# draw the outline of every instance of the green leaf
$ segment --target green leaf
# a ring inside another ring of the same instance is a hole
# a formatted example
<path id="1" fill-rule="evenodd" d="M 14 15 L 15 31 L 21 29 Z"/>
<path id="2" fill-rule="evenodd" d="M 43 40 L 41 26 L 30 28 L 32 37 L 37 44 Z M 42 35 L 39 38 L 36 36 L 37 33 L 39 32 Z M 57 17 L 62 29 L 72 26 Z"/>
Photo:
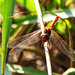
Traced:
<path id="1" fill-rule="evenodd" d="M 73 1 L 71 0 L 67 0 L 65 4 L 66 7 Z"/>
<path id="2" fill-rule="evenodd" d="M 29 13 L 27 16 L 23 16 L 24 17 L 18 18 L 18 19 L 14 19 L 13 24 L 19 24 L 19 25 L 27 25 L 27 24 L 32 24 L 38 22 L 38 18 L 37 15 L 30 15 Z M 75 9 L 70 9 L 70 10 L 69 9 L 66 9 L 66 10 L 56 11 L 56 12 L 53 12 L 55 14 L 59 15 L 60 17 L 62 17 L 64 20 L 65 18 L 69 18 L 69 17 L 75 17 L 75 14 L 74 13 L 75 13 Z M 55 15 L 49 14 L 49 12 L 48 13 L 43 14 L 43 20 L 44 20 L 44 22 L 48 22 L 48 21 L 51 21 L 55 19 L 56 16 Z M 66 34 L 66 32 L 65 29 L 63 29 L 63 25 L 60 24 L 60 21 L 56 28 L 58 30 L 58 32 L 60 32 L 61 34 Z M 68 23 L 68 25 L 70 25 L 69 28 L 73 29 L 75 31 L 75 26 L 72 24 Z M 62 27 L 62 29 L 59 28 Z M 55 25 L 54 25 L 55 28 Z M 20 24 L 19 23 L 20 23 Z M 50 25 L 50 24 L 49 25 Z M 71 25 L 72 25 L 72 26 Z M 70 26 L 71 26 L 71 27 Z M 14 33 L 13 34 L 14 34 Z"/>
<path id="3" fill-rule="evenodd" d="M 17 2 L 24 6 L 27 10 L 32 11 L 36 11 L 36 9 L 35 5 L 34 0 L 16 0 L 16 2 Z M 45 11 L 45 8 L 40 5 L 42 11 Z M 34 12 L 35 14 L 37 13 L 35 12 Z"/>
<path id="4" fill-rule="evenodd" d="M 18 18 L 13 20 L 13 24 L 18 24 L 18 27 L 14 30 L 12 35 L 14 35 L 14 32 L 17 31 L 17 28 L 20 27 L 20 25 L 27 25 L 27 24 L 32 24 L 38 22 L 38 18 L 37 15 L 31 15 L 31 14 L 28 14 L 27 16 L 23 16 L 24 17 Z M 60 17 L 62 17 L 64 20 L 65 18 L 69 18 L 69 17 L 75 17 L 75 14 L 74 13 L 75 13 L 75 9 L 70 9 L 70 10 L 69 9 L 66 9 L 66 10 L 61 10 L 61 11 L 52 12 L 55 14 L 59 15 Z M 54 20 L 56 16 L 52 14 L 50 14 L 50 12 L 48 12 L 43 14 L 43 20 L 44 20 L 44 22 L 48 22 L 48 21 L 51 21 Z M 63 29 L 63 25 L 60 24 L 60 21 L 56 28 L 58 30 L 58 32 L 60 32 L 61 34 L 66 34 L 66 32 L 65 29 Z M 68 23 L 68 25 L 70 25 L 69 28 L 73 29 L 75 31 L 75 26 L 72 24 Z M 59 28 L 62 27 L 62 29 Z M 49 25 L 51 25 L 49 24 Z M 55 25 L 54 26 L 55 27 Z M 71 25 L 72 25 L 72 26 Z M 70 26 L 71 26 L 71 27 Z"/>
<path id="5" fill-rule="evenodd" d="M 53 9 L 55 7 L 56 7 L 57 4 L 56 0 L 53 0 L 48 6 L 46 10 L 49 11 Z"/>
<path id="6" fill-rule="evenodd" d="M 2 22 L 3 18 L 1 14 L 0 15 L 0 24 Z M 1 24 L 0 26 L 1 28 Z"/>
<path id="7" fill-rule="evenodd" d="M 15 0 L 18 2 L 22 5 L 27 9 L 31 11 L 36 11 L 36 9 L 35 5 L 34 0 Z"/>
<path id="8" fill-rule="evenodd" d="M 1 52 L 2 48 L 0 46 L 0 54 L 1 56 Z"/>
<path id="9" fill-rule="evenodd" d="M 0 22 L 1 24 L 3 17 L 2 19 L 2 15 L 3 9 L 2 10 L 3 4 L 3 0 L 0 0 Z"/>
<path id="10" fill-rule="evenodd" d="M 3 75 L 11 75 L 10 71 L 9 71 L 7 66 L 5 64 L 5 74 Z M 0 56 L 0 75 L 1 73 L 1 54 Z"/>
<path id="11" fill-rule="evenodd" d="M 6 64 L 8 68 L 11 72 L 14 72 L 22 74 L 33 75 L 38 75 L 39 72 L 39 75 L 47 75 L 49 74 L 45 71 L 43 71 L 36 69 L 29 68 L 20 66 L 21 65 L 14 65 Z M 60 75 L 58 74 L 51 74 L 54 75 Z"/>
<path id="12" fill-rule="evenodd" d="M 26 75 L 38 75 L 39 72 L 39 75 L 48 75 L 48 73 L 46 71 L 42 71 L 37 69 L 32 69 L 33 68 L 23 67 L 19 65 L 11 65 L 11 64 L 7 64 L 5 65 L 5 75 L 11 75 L 9 71 L 11 71 L 11 72 L 19 73 L 19 74 L 26 74 Z M 54 72 L 52 75 L 59 75 L 59 74 L 55 74 Z M 0 56 L 0 59 L 1 59 L 1 56 Z M 1 66 L 1 63 L 0 63 L 0 66 Z M 1 68 L 0 69 L 1 70 Z M 1 73 L 1 71 L 0 72 Z M 1 62 L 1 61 L 0 62 Z"/>
<path id="13" fill-rule="evenodd" d="M 3 4 L 3 0 L 0 0 L 0 14 L 2 14 L 3 10 L 2 11 Z"/>
<path id="14" fill-rule="evenodd" d="M 64 22 L 59 22 L 59 23 L 54 26 L 54 27 L 57 31 L 58 33 L 63 35 L 67 34 L 66 31 L 66 24 L 65 26 Z"/>
<path id="15" fill-rule="evenodd" d="M 47 72 L 38 70 L 37 69 L 33 69 L 25 67 L 23 67 L 19 65 L 13 65 L 7 64 L 7 66 L 11 72 L 14 72 L 24 74 L 37 75 L 38 75 L 39 72 L 39 75 L 47 75 Z"/>
<path id="16" fill-rule="evenodd" d="M 37 15 L 27 15 L 27 16 L 16 19 L 14 19 L 13 23 L 16 24 L 17 23 L 30 24 L 38 22 L 38 18 Z M 66 18 L 75 17 L 75 9 L 67 9 L 63 10 L 54 12 L 53 13 L 59 16 L 64 19 Z M 55 19 L 56 16 L 48 13 L 52 13 L 50 12 L 43 14 L 43 18 L 44 22 L 47 22 Z"/>
<path id="17" fill-rule="evenodd" d="M 74 30 L 75 32 L 75 25 L 71 23 L 67 18 L 66 20 L 65 20 L 69 28 Z"/>
<path id="18" fill-rule="evenodd" d="M 28 10 L 32 11 L 36 11 L 36 9 L 35 5 L 34 0 L 25 0 L 25 4 L 24 5 Z"/>
<path id="19" fill-rule="evenodd" d="M 60 5 L 61 5 L 61 0 L 56 0 L 57 4 Z"/>
<path id="20" fill-rule="evenodd" d="M 12 23 L 12 19 L 10 18 L 9 17 L 13 15 L 14 9 L 15 0 L 10 1 L 12 0 L 4 0 L 4 1 L 3 5 L 4 3 L 3 10 L 4 8 L 3 13 L 3 21 L 2 34 L 2 54 L 1 52 L 2 56 L 2 60 L 1 71 L 1 75 L 5 74 L 4 73 L 5 65 L 7 54 L 7 45 L 9 38 L 10 27 Z"/>
<path id="21" fill-rule="evenodd" d="M 64 75 L 75 75 L 75 68 L 71 68 L 69 69 L 62 74 Z"/>
<path id="22" fill-rule="evenodd" d="M 13 72 L 22 74 L 33 75 L 38 75 L 39 72 L 39 75 L 47 75 L 49 74 L 45 71 L 43 71 L 36 69 L 29 68 L 27 67 L 23 67 L 19 65 L 17 65 L 5 64 L 5 75 L 11 75 L 10 71 Z M 0 56 L 0 67 L 1 65 L 1 54 Z M 51 74 L 54 75 L 60 75 L 58 74 Z M 1 72 L 1 66 L 0 68 L 0 74 Z"/>

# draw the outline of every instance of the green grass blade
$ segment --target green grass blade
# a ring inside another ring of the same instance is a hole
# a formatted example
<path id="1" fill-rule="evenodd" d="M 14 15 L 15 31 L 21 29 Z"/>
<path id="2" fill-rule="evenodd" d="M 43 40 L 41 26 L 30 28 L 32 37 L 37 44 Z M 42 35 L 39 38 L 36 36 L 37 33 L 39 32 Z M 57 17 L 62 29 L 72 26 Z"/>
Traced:
<path id="1" fill-rule="evenodd" d="M 64 75 L 75 75 L 75 68 L 71 68 L 69 69 L 62 74 Z"/>
<path id="2" fill-rule="evenodd" d="M 3 75 L 11 75 L 11 73 L 8 67 L 7 66 L 6 64 L 5 66 L 5 73 L 4 71 L 5 74 Z M 0 56 L 0 75 L 1 73 L 1 54 Z"/>
<path id="3" fill-rule="evenodd" d="M 14 19 L 13 24 L 16 24 L 21 23 L 21 25 L 31 24 L 34 23 L 38 22 L 38 20 L 37 15 L 29 15 L 28 13 L 28 15 L 20 18 Z M 63 10 L 54 12 L 53 13 L 58 15 L 59 16 L 64 19 L 72 17 L 75 17 L 75 13 L 74 15 L 75 11 L 75 9 L 65 9 L 67 10 Z M 49 11 L 48 12 L 43 14 L 43 18 L 44 22 L 48 22 L 49 21 L 54 20 L 55 16 L 55 15 L 50 14 Z M 54 26 L 56 29 L 57 30 L 62 34 L 66 34 L 66 29 L 62 26 L 65 24 L 62 25 L 60 21 L 57 26 L 56 24 L 56 28 L 54 24 Z M 74 30 L 75 32 L 75 26 L 72 24 L 68 22 L 66 23 L 70 26 L 68 26 L 69 28 Z M 65 25 L 65 27 L 66 27 L 66 26 Z"/>
<path id="4" fill-rule="evenodd" d="M 30 24 L 38 22 L 38 18 L 37 15 L 28 15 L 20 18 L 14 19 L 13 23 L 16 24 L 21 23 L 26 24 Z M 75 17 L 75 9 L 68 9 L 59 11 L 55 12 L 52 12 L 55 14 L 59 16 L 64 19 L 66 18 Z M 43 14 L 43 18 L 44 22 L 47 22 L 55 19 L 55 16 L 49 13 L 52 13 L 48 11 L 47 13 Z"/>
<path id="5" fill-rule="evenodd" d="M 43 71 L 36 69 L 29 68 L 27 67 L 23 67 L 19 65 L 15 65 L 7 64 L 6 65 L 11 72 L 14 72 L 22 74 L 31 75 L 47 75 L 49 74 L 45 71 Z M 60 75 L 58 74 L 51 74 L 54 75 Z"/>
<path id="6" fill-rule="evenodd" d="M 0 24 L 2 20 L 2 15 L 3 9 L 2 11 L 3 0 L 0 0 Z"/>
<path id="7" fill-rule="evenodd" d="M 7 45 L 9 37 L 10 28 L 12 21 L 11 17 L 10 19 L 9 17 L 13 15 L 14 8 L 15 0 L 4 0 L 4 1 L 3 5 L 4 3 L 3 10 L 4 8 L 3 13 L 3 21 L 2 34 L 2 58 L 1 71 L 1 75 L 4 75 L 5 64 L 6 60 L 7 52 Z"/>
<path id="8" fill-rule="evenodd" d="M 27 9 L 31 11 L 36 11 L 35 4 L 34 5 L 34 0 L 15 0 L 18 2 L 22 5 Z"/>
<path id="9" fill-rule="evenodd" d="M 0 14 L 2 14 L 3 10 L 2 11 L 3 0 L 0 0 Z"/>
<path id="10" fill-rule="evenodd" d="M 48 75 L 47 72 L 38 70 L 37 69 L 33 69 L 25 67 L 23 67 L 19 65 L 13 65 L 7 64 L 8 69 L 12 72 L 14 72 L 22 74 L 34 75 L 38 75 L 39 72 L 39 75 Z"/>

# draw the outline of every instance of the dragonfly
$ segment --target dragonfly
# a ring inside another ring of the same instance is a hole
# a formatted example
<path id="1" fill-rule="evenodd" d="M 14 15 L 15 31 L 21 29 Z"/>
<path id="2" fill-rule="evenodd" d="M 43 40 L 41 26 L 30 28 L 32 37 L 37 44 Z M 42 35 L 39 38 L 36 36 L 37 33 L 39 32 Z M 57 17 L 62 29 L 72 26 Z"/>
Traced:
<path id="1" fill-rule="evenodd" d="M 39 41 L 42 40 L 40 41 L 44 42 L 48 41 L 48 43 L 51 43 L 59 50 L 69 58 L 72 60 L 73 60 L 73 56 L 71 52 L 70 52 L 72 49 L 73 53 L 75 53 L 73 49 L 70 47 L 68 45 L 57 33 L 57 32 L 54 31 L 53 28 L 54 25 L 57 20 L 58 20 L 59 16 L 55 16 L 57 17 L 55 19 L 49 27 L 45 27 L 44 30 L 44 34 L 42 34 L 42 30 L 38 30 L 26 35 L 24 35 L 14 39 L 15 40 L 9 41 L 8 46 L 10 48 L 12 48 L 9 53 L 9 55 L 13 55 L 18 53 L 22 51 L 24 49 L 26 49 L 24 48 L 30 45 L 34 44 Z"/>

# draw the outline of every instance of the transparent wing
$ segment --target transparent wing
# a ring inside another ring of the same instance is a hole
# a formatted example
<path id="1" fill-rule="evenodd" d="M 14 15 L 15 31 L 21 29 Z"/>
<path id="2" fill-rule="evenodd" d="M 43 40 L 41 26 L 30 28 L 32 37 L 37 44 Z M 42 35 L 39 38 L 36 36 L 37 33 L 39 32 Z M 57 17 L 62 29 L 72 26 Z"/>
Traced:
<path id="1" fill-rule="evenodd" d="M 37 31 L 35 31 L 29 34 L 25 35 L 19 37 L 14 39 L 15 40 L 10 40 L 8 44 L 8 48 L 12 48 L 17 45 L 31 36 L 39 31 L 38 29 Z"/>
<path id="2" fill-rule="evenodd" d="M 13 55 L 18 53 L 24 49 L 25 49 L 26 46 L 33 44 L 39 41 L 40 40 L 41 30 L 39 30 L 39 31 L 32 35 L 27 39 L 26 39 L 23 41 L 19 43 L 19 44 L 12 48 L 10 52 L 9 51 L 9 55 Z M 31 34 L 32 34 L 32 33 L 31 32 Z"/>
<path id="3" fill-rule="evenodd" d="M 70 48 L 66 42 L 53 30 L 51 30 L 51 35 L 49 41 L 50 42 L 59 50 L 68 57 L 73 60 L 73 57 L 71 51 L 70 53 L 71 50 L 74 51 L 72 48 Z M 74 52 L 73 51 L 73 53 L 74 53 Z"/>

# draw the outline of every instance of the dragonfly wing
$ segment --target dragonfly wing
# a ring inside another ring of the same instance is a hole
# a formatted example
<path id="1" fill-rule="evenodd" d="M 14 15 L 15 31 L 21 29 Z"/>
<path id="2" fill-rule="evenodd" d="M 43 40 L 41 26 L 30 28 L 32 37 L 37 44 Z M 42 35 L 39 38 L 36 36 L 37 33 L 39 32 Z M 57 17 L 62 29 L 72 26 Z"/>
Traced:
<path id="1" fill-rule="evenodd" d="M 13 48 L 11 50 L 9 53 L 9 55 L 13 55 L 18 53 L 22 51 L 24 49 L 25 49 L 26 46 L 33 44 L 39 41 L 40 40 L 41 30 L 37 32 L 31 36 L 27 39 L 23 41 L 17 45 Z"/>
<path id="2" fill-rule="evenodd" d="M 67 43 L 53 30 L 51 30 L 51 34 L 49 42 L 50 42 L 59 50 L 64 54 L 70 58 L 72 61 L 73 59 L 73 57 L 71 51 L 70 53 L 71 49 L 73 52 L 73 49 L 69 47 Z"/>
<path id="3" fill-rule="evenodd" d="M 38 32 L 40 30 L 36 30 L 38 31 L 35 31 L 29 34 L 21 36 L 17 38 L 16 38 L 13 40 L 12 41 L 10 40 L 8 44 L 8 48 L 12 48 L 20 43 L 28 38 L 32 35 Z"/>

